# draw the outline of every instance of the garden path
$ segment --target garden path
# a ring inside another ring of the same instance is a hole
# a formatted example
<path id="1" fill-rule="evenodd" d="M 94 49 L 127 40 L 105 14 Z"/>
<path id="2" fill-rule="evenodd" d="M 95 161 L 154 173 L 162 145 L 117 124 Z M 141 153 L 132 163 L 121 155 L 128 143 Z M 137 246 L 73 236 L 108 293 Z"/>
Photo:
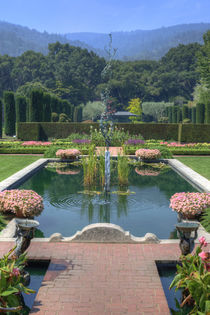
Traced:
<path id="1" fill-rule="evenodd" d="M 118 244 L 76 243 L 55 243 L 32 241 L 28 253 L 29 259 L 45 260 L 49 259 L 51 261 L 41 286 L 35 299 L 34 306 L 29 314 L 44 315 L 119 315 L 126 314 L 130 315 L 147 314 L 153 314 L 169 315 L 170 313 L 158 273 L 155 261 L 160 260 L 177 260 L 180 254 L 180 252 L 178 244 Z M 14 244 L 10 242 L 0 242 L 0 255 L 5 254 Z"/>
<path id="2" fill-rule="evenodd" d="M 113 156 L 118 156 L 118 154 L 123 154 L 123 148 L 121 147 L 109 147 L 110 155 Z M 96 151 L 97 155 L 101 155 L 100 154 L 105 152 L 105 147 L 96 147 Z"/>

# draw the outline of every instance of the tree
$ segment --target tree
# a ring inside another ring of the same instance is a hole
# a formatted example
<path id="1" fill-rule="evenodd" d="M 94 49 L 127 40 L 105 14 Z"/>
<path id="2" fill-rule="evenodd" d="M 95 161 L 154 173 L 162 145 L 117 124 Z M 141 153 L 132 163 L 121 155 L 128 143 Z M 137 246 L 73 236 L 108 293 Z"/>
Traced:
<path id="1" fill-rule="evenodd" d="M 3 95 L 4 113 L 4 130 L 5 134 L 11 136 L 15 135 L 16 131 L 15 130 L 15 123 L 16 119 L 15 114 L 15 102 L 14 93 L 11 91 L 4 91 Z"/>
<path id="2" fill-rule="evenodd" d="M 0 98 L 0 138 L 2 138 L 2 102 Z"/>
<path id="3" fill-rule="evenodd" d="M 201 77 L 201 80 L 202 84 L 206 85 L 206 87 L 210 88 L 210 30 L 209 30 L 204 34 L 203 38 L 204 40 L 204 44 L 201 49 L 201 50 L 198 55 L 198 69 L 200 73 Z"/>
<path id="4" fill-rule="evenodd" d="M 16 95 L 15 100 L 16 117 L 16 123 L 21 122 L 26 122 L 26 115 L 27 105 L 27 101 L 25 97 L 20 95 Z"/>
<path id="5" fill-rule="evenodd" d="M 42 90 L 36 89 L 35 89 L 31 91 L 31 93 L 29 103 L 29 121 L 32 122 L 39 122 L 43 121 L 43 94 Z"/>
<path id="6" fill-rule="evenodd" d="M 129 117 L 133 122 L 137 121 L 141 121 L 142 115 L 141 101 L 140 98 L 134 98 L 136 99 L 131 99 L 129 102 L 129 107 L 128 105 L 127 110 L 131 112 L 131 113 L 136 115 L 138 116 L 133 116 Z"/>
<path id="7" fill-rule="evenodd" d="M 49 93 L 44 93 L 43 96 L 43 121 L 46 122 L 50 122 L 51 120 L 51 97 Z"/>
<path id="8" fill-rule="evenodd" d="M 90 101 L 84 106 L 83 111 L 83 119 L 86 120 L 94 120 L 99 119 L 99 118 L 103 111 L 104 113 L 105 108 L 104 104 L 102 102 L 98 101 L 90 102 Z"/>
<path id="9" fill-rule="evenodd" d="M 196 123 L 199 124 L 204 123 L 205 115 L 205 104 L 201 103 L 197 103 L 196 108 Z"/>

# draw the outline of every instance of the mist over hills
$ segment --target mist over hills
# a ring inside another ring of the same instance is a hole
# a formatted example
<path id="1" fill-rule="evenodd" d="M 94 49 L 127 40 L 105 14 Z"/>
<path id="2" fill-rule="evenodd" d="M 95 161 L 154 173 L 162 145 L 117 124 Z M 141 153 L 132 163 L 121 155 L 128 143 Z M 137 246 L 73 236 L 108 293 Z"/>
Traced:
<path id="1" fill-rule="evenodd" d="M 32 50 L 38 52 L 40 52 L 46 55 L 48 52 L 48 43 L 54 43 L 58 41 L 62 44 L 68 43 L 73 46 L 78 46 L 86 49 L 91 50 L 101 55 L 104 52 L 99 52 L 98 49 L 94 49 L 93 47 L 89 47 L 89 45 L 78 40 L 70 40 L 63 35 L 59 34 L 50 34 L 46 32 L 40 32 L 34 29 L 30 29 L 22 26 L 0 21 L 0 54 L 2 55 L 7 54 L 15 57 L 20 55 L 24 52 L 28 50 Z"/>
<path id="2" fill-rule="evenodd" d="M 167 53 L 170 48 L 178 46 L 180 44 L 187 44 L 195 42 L 203 44 L 203 35 L 210 27 L 210 23 L 200 23 L 196 24 L 185 24 L 168 27 L 164 27 L 153 30 L 139 30 L 127 32 L 112 32 L 113 47 L 118 49 L 117 50 L 116 58 L 123 60 L 136 60 L 145 59 L 158 60 Z M 97 49 L 104 50 L 104 48 L 107 44 L 108 40 L 108 34 L 88 33 L 70 33 L 65 36 L 71 40 L 79 40 Z"/>
<path id="3" fill-rule="evenodd" d="M 178 46 L 180 44 L 187 44 L 195 42 L 202 44 L 203 42 L 203 35 L 210 27 L 210 23 L 199 23 L 197 24 L 186 24 L 160 28 L 153 30 L 139 30 L 127 32 L 112 32 L 113 47 L 118 49 L 117 50 L 116 58 L 123 60 L 138 60 L 142 59 L 153 60 L 158 60 L 167 53 L 170 48 Z M 58 41 L 63 44 L 67 43 L 73 46 L 77 46 L 91 50 L 103 57 L 106 55 L 104 49 L 107 45 L 109 40 L 108 34 L 92 33 L 84 33 L 50 34 L 46 32 L 42 32 L 22 26 L 0 21 L 0 55 L 8 54 L 10 56 L 18 56 L 28 50 L 32 50 L 46 54 L 48 53 L 48 44 Z"/>

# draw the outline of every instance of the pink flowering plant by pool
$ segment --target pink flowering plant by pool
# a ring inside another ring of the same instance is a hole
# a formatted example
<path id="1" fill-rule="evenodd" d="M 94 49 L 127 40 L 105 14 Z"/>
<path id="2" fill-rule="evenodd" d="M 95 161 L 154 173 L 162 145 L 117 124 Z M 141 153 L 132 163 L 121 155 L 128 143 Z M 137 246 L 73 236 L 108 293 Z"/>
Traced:
<path id="1" fill-rule="evenodd" d="M 176 266 L 177 268 L 177 273 L 171 284 L 169 288 L 175 287 L 175 291 L 182 288 L 182 300 L 180 306 L 180 311 L 185 304 L 191 305 L 192 309 L 189 314 L 198 314 L 202 315 L 209 314 L 210 310 L 210 252 L 203 249 L 208 245 L 204 236 L 203 236 L 198 239 L 200 244 L 196 249 L 194 254 L 189 254 L 186 256 L 181 255 L 180 260 L 181 264 Z"/>
<path id="2" fill-rule="evenodd" d="M 136 156 L 143 160 L 158 160 L 160 158 L 161 154 L 159 150 L 157 149 L 138 149 L 135 153 Z"/>
<path id="3" fill-rule="evenodd" d="M 15 215 L 18 217 L 31 217 L 40 215 L 43 209 L 43 201 L 42 197 L 38 195 L 35 191 L 31 190 L 23 190 L 16 189 L 12 190 L 6 190 L 2 192 L 0 192 L 0 212 L 6 213 L 10 213 Z"/>
<path id="4" fill-rule="evenodd" d="M 59 149 L 56 153 L 56 157 L 58 157 L 62 159 L 69 159 L 74 158 L 82 154 L 81 153 L 78 149 Z"/>
<path id="5" fill-rule="evenodd" d="M 22 274 L 24 268 L 26 264 L 26 254 L 21 254 L 19 258 L 16 258 L 14 254 L 14 247 L 9 253 L 3 256 L 0 260 L 0 313 L 5 314 L 10 314 L 15 312 L 15 314 L 23 314 L 22 310 L 23 306 L 21 295 L 22 292 L 25 292 L 26 294 L 35 293 L 35 291 L 28 288 L 24 286 L 24 280 Z"/>
<path id="6" fill-rule="evenodd" d="M 210 206 L 210 193 L 206 193 L 192 192 L 193 193 L 187 192 L 180 192 L 182 193 L 177 193 L 172 196 L 170 200 L 170 207 L 175 211 L 181 214 L 185 217 L 189 219 L 193 219 L 197 216 L 201 214 L 204 210 Z"/>

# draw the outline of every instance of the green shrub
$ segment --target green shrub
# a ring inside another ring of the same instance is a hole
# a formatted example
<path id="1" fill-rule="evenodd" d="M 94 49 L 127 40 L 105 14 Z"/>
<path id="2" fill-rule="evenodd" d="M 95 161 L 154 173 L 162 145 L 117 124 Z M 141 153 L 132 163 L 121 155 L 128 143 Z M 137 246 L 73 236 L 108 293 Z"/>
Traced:
<path id="1" fill-rule="evenodd" d="M 14 93 L 10 91 L 4 91 L 3 95 L 4 111 L 4 131 L 6 135 L 12 136 L 16 134 L 15 129 L 15 123 L 16 119 L 15 114 L 15 102 Z"/>
<path id="2" fill-rule="evenodd" d="M 208 233 L 210 233 L 210 208 L 206 208 L 203 213 L 202 215 L 201 222 L 201 223 Z"/>
<path id="3" fill-rule="evenodd" d="M 70 122 L 70 119 L 65 113 L 61 113 L 59 116 L 59 122 Z"/>
<path id="4" fill-rule="evenodd" d="M 58 122 L 59 120 L 59 115 L 57 113 L 53 112 L 51 114 L 51 122 Z"/>
<path id="5" fill-rule="evenodd" d="M 183 121 L 183 124 L 190 123 L 191 123 L 191 120 L 189 118 L 185 118 Z"/>

